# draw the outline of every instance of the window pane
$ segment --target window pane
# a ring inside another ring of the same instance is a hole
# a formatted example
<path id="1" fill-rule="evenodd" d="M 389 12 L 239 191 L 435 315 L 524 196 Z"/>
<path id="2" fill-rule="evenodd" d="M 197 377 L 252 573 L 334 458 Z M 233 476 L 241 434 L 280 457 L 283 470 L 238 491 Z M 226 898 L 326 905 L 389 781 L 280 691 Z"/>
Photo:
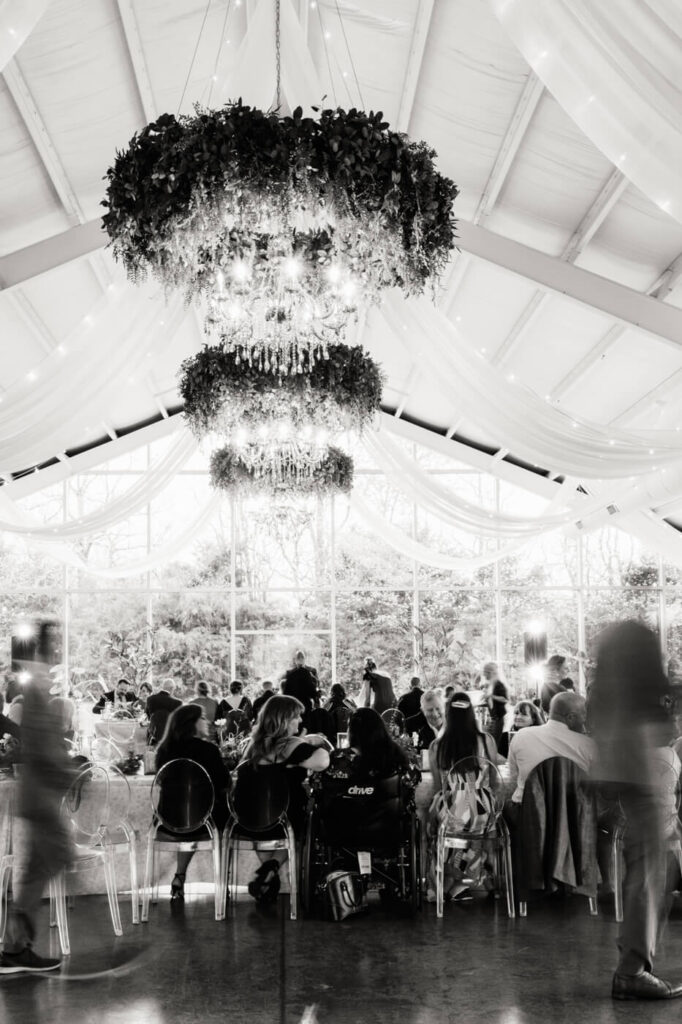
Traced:
<path id="1" fill-rule="evenodd" d="M 414 672 L 413 648 L 412 591 L 358 591 L 337 594 L 336 605 L 337 643 L 337 678 L 354 696 L 360 688 L 365 657 L 373 657 L 379 669 L 391 675 L 396 690 L 404 689 Z"/>
<path id="2" fill-rule="evenodd" d="M 329 591 L 277 591 L 246 594 L 239 590 L 236 600 L 236 629 L 241 630 L 287 630 L 330 629 L 331 622 L 330 617 L 331 600 Z"/>
<path id="3" fill-rule="evenodd" d="M 154 646 L 153 669 L 155 687 L 163 685 L 170 690 L 173 684 L 181 684 L 183 698 L 189 698 L 194 694 L 197 681 L 204 680 L 212 686 L 214 696 L 219 695 L 230 681 L 230 596 L 220 592 L 204 592 L 195 590 L 182 593 L 154 594 L 152 600 L 152 620 L 154 628 Z"/>
<path id="4" fill-rule="evenodd" d="M 259 635 L 238 635 L 236 639 L 237 651 L 236 668 L 238 677 L 247 683 L 249 695 L 253 697 L 259 694 L 258 682 L 268 678 L 277 685 L 286 672 L 292 665 L 295 652 L 301 648 L 305 653 L 307 664 L 317 669 L 321 686 L 328 691 L 331 681 L 331 639 L 329 635 L 323 636 L 301 632 L 291 634 Z"/>
<path id="5" fill-rule="evenodd" d="M 138 592 L 84 591 L 69 594 L 69 654 L 71 675 L 83 688 L 101 676 L 109 690 L 120 676 L 129 679 L 134 690 L 141 682 L 146 681 L 149 665 L 147 630 L 146 596 Z"/>
<path id="6" fill-rule="evenodd" d="M 613 528 L 606 528 L 587 535 L 584 539 L 584 586 L 658 586 L 657 559 L 655 555 L 645 550 L 636 538 Z"/>
<path id="7" fill-rule="evenodd" d="M 501 595 L 503 646 L 503 659 L 506 678 L 515 694 L 519 695 L 529 690 L 536 691 L 537 679 L 524 663 L 524 633 L 531 621 L 541 622 L 547 635 L 548 655 L 558 653 L 567 657 L 567 673 L 578 687 L 579 667 L 576 657 L 578 651 L 577 596 L 574 591 L 567 590 L 545 591 L 537 589 L 503 591 Z"/>
<path id="8" fill-rule="evenodd" d="M 421 676 L 423 685 L 431 687 L 462 683 L 468 689 L 475 675 L 486 661 L 495 659 L 496 639 L 494 594 L 489 592 L 453 589 L 452 591 L 427 591 L 419 593 L 419 636 L 421 647 L 421 657 L 417 672 Z"/>
<path id="9" fill-rule="evenodd" d="M 660 627 L 659 618 L 659 590 L 637 590 L 633 588 L 588 591 L 585 601 L 585 613 L 587 652 L 592 660 L 596 657 L 596 640 L 600 632 L 610 623 L 628 619 L 633 619 L 641 622 L 658 632 Z"/>
<path id="10" fill-rule="evenodd" d="M 337 586 L 345 588 L 360 586 L 406 586 L 412 584 L 413 574 L 412 560 L 396 551 L 389 545 L 354 512 L 346 498 L 340 497 L 334 501 L 335 519 L 336 559 L 335 568 Z M 361 488 L 362 498 L 374 507 L 392 524 L 398 527 L 410 537 L 412 533 L 412 504 L 384 486 L 383 477 L 357 477 L 356 486 Z"/>

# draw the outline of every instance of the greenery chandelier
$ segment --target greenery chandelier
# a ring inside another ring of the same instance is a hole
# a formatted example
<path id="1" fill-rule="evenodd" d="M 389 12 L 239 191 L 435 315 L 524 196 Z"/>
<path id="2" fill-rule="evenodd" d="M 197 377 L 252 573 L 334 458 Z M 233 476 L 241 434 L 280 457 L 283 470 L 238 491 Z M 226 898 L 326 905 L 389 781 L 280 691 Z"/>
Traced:
<path id="1" fill-rule="evenodd" d="M 352 487 L 354 466 L 352 458 L 340 449 L 333 446 L 319 448 L 289 441 L 275 448 L 258 444 L 248 444 L 240 447 L 228 445 L 214 451 L 210 460 L 210 479 L 213 487 L 235 496 L 266 495 L 275 498 L 289 498 L 293 495 L 322 497 L 335 493 L 349 493 Z M 306 450 L 314 450 L 314 458 L 306 458 Z"/>
<path id="2" fill-rule="evenodd" d="M 184 402 L 184 416 L 194 435 L 200 439 L 211 433 L 228 437 L 240 443 L 297 438 L 308 444 L 315 439 L 324 444 L 329 436 L 349 430 L 359 434 L 372 423 L 380 409 L 383 376 L 377 364 L 360 347 L 337 344 L 328 348 L 327 359 L 310 363 L 306 355 L 303 364 L 305 373 L 280 376 L 263 370 L 221 347 L 205 347 L 197 354 L 184 361 L 181 368 L 180 392 Z"/>
<path id="3" fill-rule="evenodd" d="M 207 304 L 207 331 L 217 331 L 226 350 L 280 373 L 301 371 L 341 338 L 358 311 L 377 301 L 383 289 L 396 286 L 409 296 L 420 292 L 443 271 L 456 238 L 452 206 L 458 188 L 435 170 L 432 149 L 390 129 L 380 113 L 338 109 L 320 110 L 316 118 L 304 117 L 300 107 L 290 116 L 258 110 L 237 100 L 215 111 L 196 107 L 192 116 L 165 114 L 136 134 L 107 173 L 108 184 L 103 221 L 115 255 L 135 282 L 151 274 L 168 292 L 182 290 L 188 302 L 200 298 Z"/>

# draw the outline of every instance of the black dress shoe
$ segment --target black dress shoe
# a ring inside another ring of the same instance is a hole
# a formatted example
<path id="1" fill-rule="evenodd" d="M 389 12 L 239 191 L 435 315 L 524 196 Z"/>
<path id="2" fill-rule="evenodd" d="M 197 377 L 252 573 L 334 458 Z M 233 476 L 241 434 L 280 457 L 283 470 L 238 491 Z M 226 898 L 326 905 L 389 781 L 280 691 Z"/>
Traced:
<path id="1" fill-rule="evenodd" d="M 635 976 L 624 975 L 616 973 L 613 978 L 612 998 L 620 1000 L 648 1000 L 671 999 L 682 996 L 682 984 L 674 985 L 659 978 L 647 971 Z"/>

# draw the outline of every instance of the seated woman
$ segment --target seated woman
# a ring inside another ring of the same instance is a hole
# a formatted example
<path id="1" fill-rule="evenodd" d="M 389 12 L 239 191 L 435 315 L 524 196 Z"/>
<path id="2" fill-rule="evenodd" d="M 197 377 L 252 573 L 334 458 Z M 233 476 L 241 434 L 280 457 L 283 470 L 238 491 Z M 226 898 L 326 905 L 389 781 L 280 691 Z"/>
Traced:
<path id="1" fill-rule="evenodd" d="M 433 778 L 435 793 L 429 812 L 427 827 L 428 853 L 429 857 L 427 901 L 435 902 L 436 848 L 438 830 L 442 819 L 449 814 L 449 806 L 443 784 L 450 770 L 461 760 L 472 757 L 484 759 L 495 764 L 504 762 L 491 735 L 480 730 L 470 698 L 465 692 L 456 692 L 447 707 L 444 729 L 438 738 L 433 741 L 429 748 L 429 763 Z M 446 851 L 444 890 L 447 897 L 454 899 L 461 898 L 474 880 L 465 877 L 461 862 L 467 858 L 469 851 Z M 477 871 L 480 877 L 484 870 L 483 857 L 478 855 L 468 860 L 466 875 L 473 875 Z"/>
<path id="2" fill-rule="evenodd" d="M 206 739 L 207 725 L 200 706 L 195 704 L 179 706 L 169 715 L 163 737 L 156 750 L 156 767 L 157 771 L 170 761 L 180 758 L 187 758 L 197 763 L 206 770 L 211 780 L 214 791 L 214 802 L 211 814 L 215 826 L 222 831 L 227 821 L 226 793 L 230 785 L 230 775 L 222 760 L 218 748 Z M 184 898 L 184 885 L 187 868 L 194 854 L 178 852 L 176 873 L 171 884 L 171 901 Z"/>
<path id="3" fill-rule="evenodd" d="M 410 764 L 405 750 L 392 738 L 379 714 L 371 708 L 358 708 L 350 718 L 348 733 L 349 745 L 347 749 L 336 751 L 332 757 L 329 774 L 336 778 L 384 778 L 397 774 L 407 774 L 410 770 Z"/>
<path id="4" fill-rule="evenodd" d="M 294 697 L 275 694 L 262 706 L 244 757 L 245 761 L 261 770 L 284 772 L 289 791 L 288 819 L 297 838 L 301 837 L 305 827 L 307 796 L 303 783 L 309 771 L 316 772 L 324 771 L 328 766 L 331 746 L 324 736 L 318 734 L 298 735 L 304 709 L 303 704 Z M 254 879 L 248 886 L 249 893 L 258 901 L 267 901 L 277 894 L 279 887 L 278 871 L 285 855 L 285 851 L 275 851 L 278 857 L 270 857 L 262 863 Z"/>
<path id="5" fill-rule="evenodd" d="M 152 695 L 152 688 L 149 683 L 143 682 L 139 687 L 135 702 L 131 706 L 131 711 L 135 716 L 140 718 L 144 716 L 146 712 L 146 706 L 148 698 Z"/>
<path id="6" fill-rule="evenodd" d="M 440 732 L 443 724 L 443 718 L 441 697 L 439 691 L 431 689 L 424 692 L 420 699 L 420 713 L 407 719 L 405 727 L 407 734 L 417 734 L 417 747 L 422 750 L 428 749 Z"/>
<path id="7" fill-rule="evenodd" d="M 515 734 L 525 728 L 537 726 L 544 724 L 544 719 L 541 710 L 530 700 L 526 699 L 518 702 L 513 709 L 513 724 L 509 732 L 504 732 L 498 746 L 498 750 L 501 755 L 508 757 L 510 745 Z"/>
<path id="8" fill-rule="evenodd" d="M 252 705 L 249 699 L 243 692 L 243 684 L 240 680 L 236 680 L 230 683 L 229 690 L 229 694 L 220 701 L 217 717 L 227 719 L 231 712 L 236 711 L 242 712 L 245 717 L 249 722 L 253 721 L 253 710 Z"/>
<path id="9" fill-rule="evenodd" d="M 210 694 L 209 684 L 205 681 L 199 680 L 196 686 L 196 696 L 193 702 L 201 707 L 208 726 L 208 737 L 211 741 L 215 742 L 217 738 L 215 723 L 218 713 L 218 703 Z"/>

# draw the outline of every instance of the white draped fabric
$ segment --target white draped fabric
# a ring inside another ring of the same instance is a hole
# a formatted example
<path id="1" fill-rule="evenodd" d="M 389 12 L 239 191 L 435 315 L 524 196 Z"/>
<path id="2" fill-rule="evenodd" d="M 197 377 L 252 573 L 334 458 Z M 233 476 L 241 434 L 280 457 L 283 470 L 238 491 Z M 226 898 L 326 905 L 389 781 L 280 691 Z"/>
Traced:
<path id="1" fill-rule="evenodd" d="M 528 541 L 516 542 L 482 556 L 452 556 L 436 550 L 411 537 L 402 530 L 394 525 L 360 496 L 357 490 L 351 494 L 350 504 L 355 513 L 366 523 L 375 534 L 396 551 L 409 558 L 436 568 L 449 571 L 470 571 L 493 563 L 516 553 Z"/>
<path id="2" fill-rule="evenodd" d="M 45 12 L 51 0 L 0 0 L 0 73 L 21 47 Z"/>
<path id="3" fill-rule="evenodd" d="M 82 437 L 85 428 L 101 422 L 101 409 L 111 408 L 111 396 L 118 395 L 138 369 L 150 366 L 158 346 L 167 345 L 187 313 L 180 299 L 173 299 L 166 308 L 157 289 L 142 288 L 132 297 L 124 290 L 105 294 L 88 316 L 37 368 L 35 372 L 16 382 L 4 393 L 0 413 L 0 474 L 4 468 L 31 467 L 74 445 L 74 440 Z"/>
<path id="4" fill-rule="evenodd" d="M 275 101 L 276 89 L 275 33 L 275 9 L 271 0 L 256 0 L 256 5 L 252 4 L 249 15 L 249 29 L 243 40 L 229 74 L 217 83 L 212 93 L 224 102 L 241 98 L 247 103 L 267 111 Z M 322 103 L 324 92 L 299 20 L 290 0 L 281 0 L 281 65 L 282 91 L 291 110 L 300 105 L 310 114 L 312 104 Z"/>
<path id="5" fill-rule="evenodd" d="M 67 545 L 33 538 L 32 540 L 60 562 L 99 578 L 106 579 L 113 579 L 137 576 L 161 567 L 176 560 L 193 541 L 202 528 L 209 522 L 218 509 L 224 496 L 218 494 L 211 497 L 193 520 L 174 538 L 142 558 L 136 556 L 134 562 L 125 563 L 114 567 L 99 567 L 92 564 Z"/>
<path id="6" fill-rule="evenodd" d="M 580 518 L 580 512 L 574 511 L 555 512 L 531 517 L 522 517 L 496 512 L 469 502 L 455 493 L 445 490 L 432 475 L 422 469 L 416 461 L 408 456 L 384 433 L 368 433 L 363 438 L 365 446 L 392 485 L 409 496 L 418 506 L 452 527 L 477 535 L 495 538 L 528 540 Z"/>
<path id="7" fill-rule="evenodd" d="M 167 454 L 146 472 L 129 488 L 122 494 L 103 504 L 92 512 L 57 525 L 44 525 L 25 515 L 15 503 L 0 488 L 0 530 L 50 540 L 75 539 L 106 530 L 133 515 L 148 504 L 171 482 L 197 449 L 197 442 L 185 428 L 180 434 Z"/>
<path id="8" fill-rule="evenodd" d="M 539 78 L 584 133 L 609 160 L 655 204 L 682 223 L 682 6 L 678 0 L 533 0 L 490 0 L 491 7 L 507 32 Z"/>
<path id="9" fill-rule="evenodd" d="M 602 427 L 574 419 L 542 400 L 532 392 L 507 379 L 502 371 L 481 357 L 472 343 L 426 298 L 414 298 L 407 302 L 392 294 L 381 307 L 380 313 L 400 342 L 410 350 L 415 363 L 431 381 L 432 385 L 453 403 L 462 417 L 485 428 L 486 435 L 501 448 L 511 449 L 517 456 L 548 469 L 581 478 L 610 479 L 647 474 L 663 466 L 682 463 L 682 435 L 672 431 L 649 431 L 638 434 Z M 422 337 L 428 338 L 428 344 L 422 344 Z"/>

